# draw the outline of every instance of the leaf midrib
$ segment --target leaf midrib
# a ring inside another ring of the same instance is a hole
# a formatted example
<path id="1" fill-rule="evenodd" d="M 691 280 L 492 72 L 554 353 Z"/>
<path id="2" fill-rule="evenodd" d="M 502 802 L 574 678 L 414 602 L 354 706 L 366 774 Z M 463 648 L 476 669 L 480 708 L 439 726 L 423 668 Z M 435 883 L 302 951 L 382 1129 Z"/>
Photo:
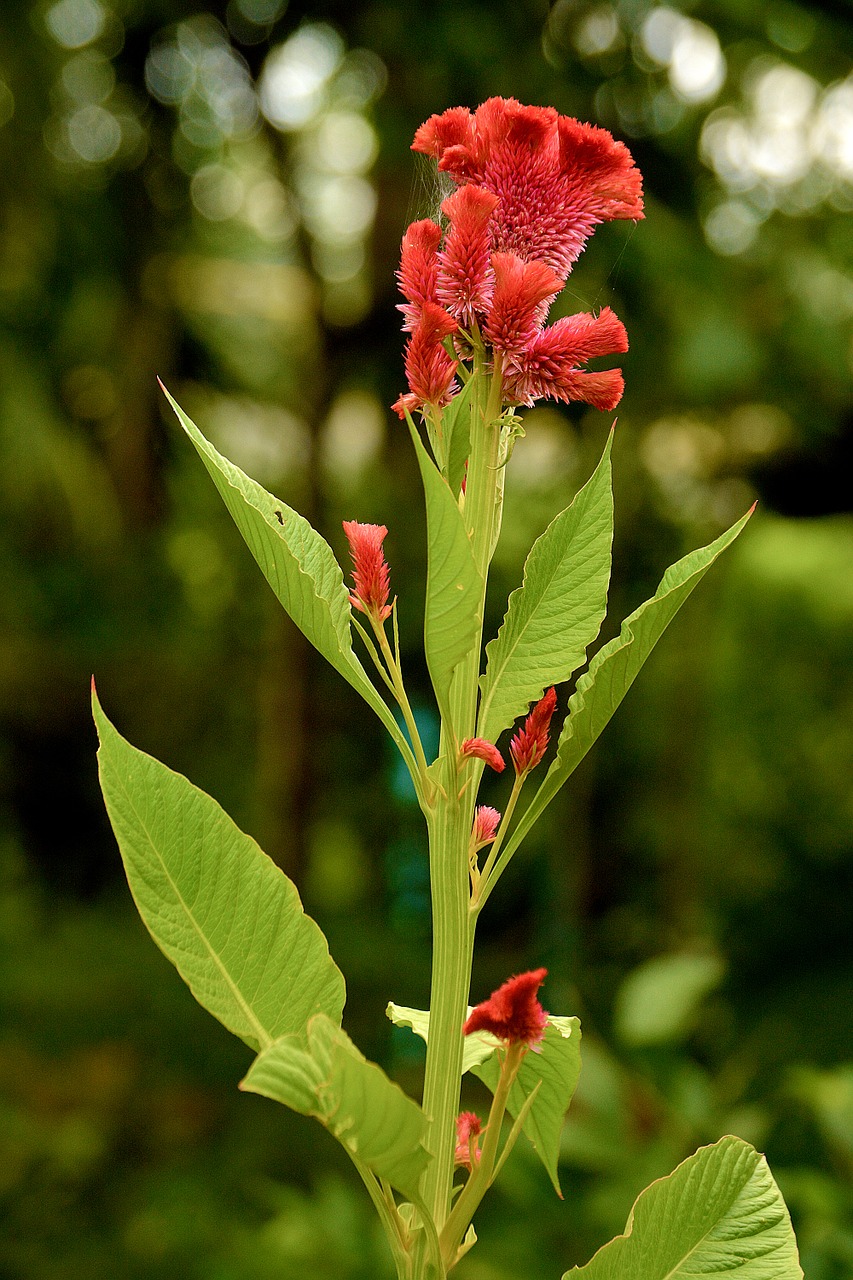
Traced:
<path id="1" fill-rule="evenodd" d="M 246 1002 L 242 994 L 198 923 L 168 869 L 167 865 L 158 850 L 151 832 L 123 783 L 122 779 L 116 773 L 116 780 L 139 824 L 164 875 L 178 902 L 220 973 L 244 1015 L 257 1034 L 261 1049 L 267 1049 L 274 1039 L 259 1021 L 251 1008 Z"/>

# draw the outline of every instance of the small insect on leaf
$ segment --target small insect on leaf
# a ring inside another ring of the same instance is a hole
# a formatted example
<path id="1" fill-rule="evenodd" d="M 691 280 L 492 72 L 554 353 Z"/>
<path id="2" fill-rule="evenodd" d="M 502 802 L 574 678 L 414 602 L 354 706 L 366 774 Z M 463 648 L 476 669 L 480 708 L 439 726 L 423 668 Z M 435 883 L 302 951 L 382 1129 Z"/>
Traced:
<path id="1" fill-rule="evenodd" d="M 281 510 L 275 508 L 274 513 L 279 523 L 282 525 L 284 524 L 283 516 Z"/>

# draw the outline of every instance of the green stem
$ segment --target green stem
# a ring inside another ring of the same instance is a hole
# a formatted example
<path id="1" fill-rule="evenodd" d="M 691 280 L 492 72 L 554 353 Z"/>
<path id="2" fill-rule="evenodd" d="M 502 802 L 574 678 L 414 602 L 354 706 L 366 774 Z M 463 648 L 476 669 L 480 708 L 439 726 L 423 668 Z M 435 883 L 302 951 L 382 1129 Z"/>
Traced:
<path id="1" fill-rule="evenodd" d="M 509 1095 L 527 1046 L 521 1042 L 507 1045 L 501 1064 L 501 1070 L 492 1101 L 479 1161 L 473 1168 L 441 1233 L 442 1249 L 448 1269 L 453 1265 L 460 1242 L 475 1212 L 492 1181 L 501 1129 Z"/>
<path id="2" fill-rule="evenodd" d="M 422 1196 L 439 1233 L 449 1214 L 454 1163 L 455 1133 L 462 1073 L 463 1027 L 466 1016 L 471 972 L 475 921 L 469 911 L 469 844 L 476 795 L 473 787 L 460 792 L 457 749 L 451 725 L 443 724 L 441 737 L 442 779 L 445 794 L 437 798 L 429 825 L 433 939 L 430 1024 L 424 1083 L 424 1109 L 430 1121 L 428 1144 L 433 1157 L 424 1175 Z M 491 548 L 500 439 L 501 375 L 499 367 L 488 382 L 481 368 L 474 366 L 488 392 L 472 398 L 471 444 L 464 512 L 475 561 L 482 578 L 477 642 L 455 672 L 450 694 L 452 725 L 457 726 L 462 738 L 474 736 L 486 585 Z M 423 1274 L 416 1260 L 416 1276 Z"/>

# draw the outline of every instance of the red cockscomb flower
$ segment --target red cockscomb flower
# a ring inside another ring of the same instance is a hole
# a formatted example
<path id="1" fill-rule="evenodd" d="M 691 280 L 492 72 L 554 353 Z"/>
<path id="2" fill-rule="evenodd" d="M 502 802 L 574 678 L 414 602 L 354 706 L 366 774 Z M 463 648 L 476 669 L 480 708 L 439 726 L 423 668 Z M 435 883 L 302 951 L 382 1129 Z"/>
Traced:
<path id="1" fill-rule="evenodd" d="M 485 1031 L 509 1043 L 523 1043 L 532 1047 L 541 1042 L 549 1016 L 537 1000 L 537 992 L 547 973 L 547 969 L 541 968 L 511 978 L 494 991 L 488 1000 L 476 1006 L 468 1017 L 463 1029 L 465 1035 L 480 1031 Z"/>
<path id="2" fill-rule="evenodd" d="M 505 762 L 500 752 L 496 746 L 484 739 L 478 738 L 472 738 L 464 740 L 460 748 L 460 754 L 464 757 L 481 759 L 490 765 L 492 769 L 499 773 L 504 772 Z"/>
<path id="3" fill-rule="evenodd" d="M 524 727 L 511 739 L 510 752 L 517 775 L 520 775 L 536 767 L 543 757 L 548 745 L 550 722 L 556 707 L 557 698 L 555 688 L 551 687 L 526 717 Z"/>
<path id="4" fill-rule="evenodd" d="M 458 1116 L 456 1122 L 456 1143 L 454 1156 L 455 1164 L 469 1168 L 471 1167 L 472 1146 L 475 1161 L 479 1160 L 480 1154 L 476 1140 L 481 1131 L 481 1122 L 476 1113 L 465 1111 Z"/>
<path id="5" fill-rule="evenodd" d="M 501 813 L 491 806 L 480 805 L 476 810 L 472 832 L 472 836 L 475 847 L 478 848 L 485 844 L 490 843 L 494 840 L 501 820 Z"/>
<path id="6" fill-rule="evenodd" d="M 354 521 L 343 521 L 343 528 L 348 540 L 354 567 L 354 589 L 350 594 L 350 603 L 357 609 L 373 616 L 380 624 L 390 616 L 392 609 L 388 603 L 389 593 L 389 569 L 381 546 L 388 531 L 384 525 L 365 524 Z"/>
<path id="7" fill-rule="evenodd" d="M 642 179 L 627 148 L 606 130 L 559 115 L 554 109 L 520 105 L 515 99 L 492 98 L 472 112 L 458 107 L 432 117 L 416 131 L 412 149 L 435 158 L 441 171 L 448 173 L 460 187 L 471 183 L 496 195 L 500 200 L 491 223 L 492 251 L 514 253 L 525 261 L 543 261 L 565 280 L 596 225 L 614 219 L 637 219 L 643 216 Z"/>

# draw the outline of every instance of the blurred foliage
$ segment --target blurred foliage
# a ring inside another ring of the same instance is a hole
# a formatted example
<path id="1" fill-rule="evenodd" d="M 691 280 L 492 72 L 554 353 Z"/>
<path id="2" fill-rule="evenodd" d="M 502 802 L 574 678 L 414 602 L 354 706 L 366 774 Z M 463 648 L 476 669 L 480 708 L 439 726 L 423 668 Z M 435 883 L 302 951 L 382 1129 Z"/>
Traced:
<path id="1" fill-rule="evenodd" d="M 565 311 L 613 305 L 631 335 L 616 457 L 618 526 L 610 629 L 654 587 L 665 563 L 719 531 L 758 495 L 762 512 L 661 646 L 613 726 L 507 875 L 485 917 L 474 994 L 537 962 L 549 965 L 548 1005 L 584 1018 L 585 1067 L 563 1150 L 564 1205 L 522 1149 L 478 1221 L 481 1244 L 460 1269 L 472 1280 L 557 1274 L 621 1229 L 634 1195 L 699 1144 L 733 1131 L 765 1148 L 795 1216 L 807 1280 L 841 1280 L 853 1272 L 853 968 L 849 945 L 853 746 L 851 441 L 853 132 L 852 20 L 845 0 L 701 0 L 667 7 L 650 0 L 399 4 L 269 0 L 45 0 L 4 9 L 0 59 L 0 807 L 0 1204 L 0 1274 L 18 1280 L 376 1276 L 385 1264 L 368 1203 L 326 1134 L 235 1089 L 246 1055 L 192 1000 L 135 919 L 96 790 L 87 690 L 94 669 L 105 705 L 127 736 L 209 789 L 296 879 L 349 980 L 348 1030 L 416 1093 L 422 1064 L 417 1046 L 381 1016 L 387 998 L 418 1006 L 428 998 L 428 888 L 419 815 L 378 728 L 279 616 L 206 477 L 166 415 L 153 378 L 159 373 L 224 452 L 310 517 L 342 552 L 341 518 L 384 521 L 405 653 L 425 734 L 436 730 L 419 649 L 423 527 L 413 458 L 388 406 L 403 385 L 393 269 L 406 221 L 437 210 L 436 177 L 407 150 L 415 127 L 433 111 L 503 93 L 599 122 L 628 140 L 647 179 L 647 221 L 599 229 L 560 302 Z M 514 456 L 488 626 L 495 629 L 529 543 L 590 471 L 606 430 L 599 414 L 538 407 Z"/>

